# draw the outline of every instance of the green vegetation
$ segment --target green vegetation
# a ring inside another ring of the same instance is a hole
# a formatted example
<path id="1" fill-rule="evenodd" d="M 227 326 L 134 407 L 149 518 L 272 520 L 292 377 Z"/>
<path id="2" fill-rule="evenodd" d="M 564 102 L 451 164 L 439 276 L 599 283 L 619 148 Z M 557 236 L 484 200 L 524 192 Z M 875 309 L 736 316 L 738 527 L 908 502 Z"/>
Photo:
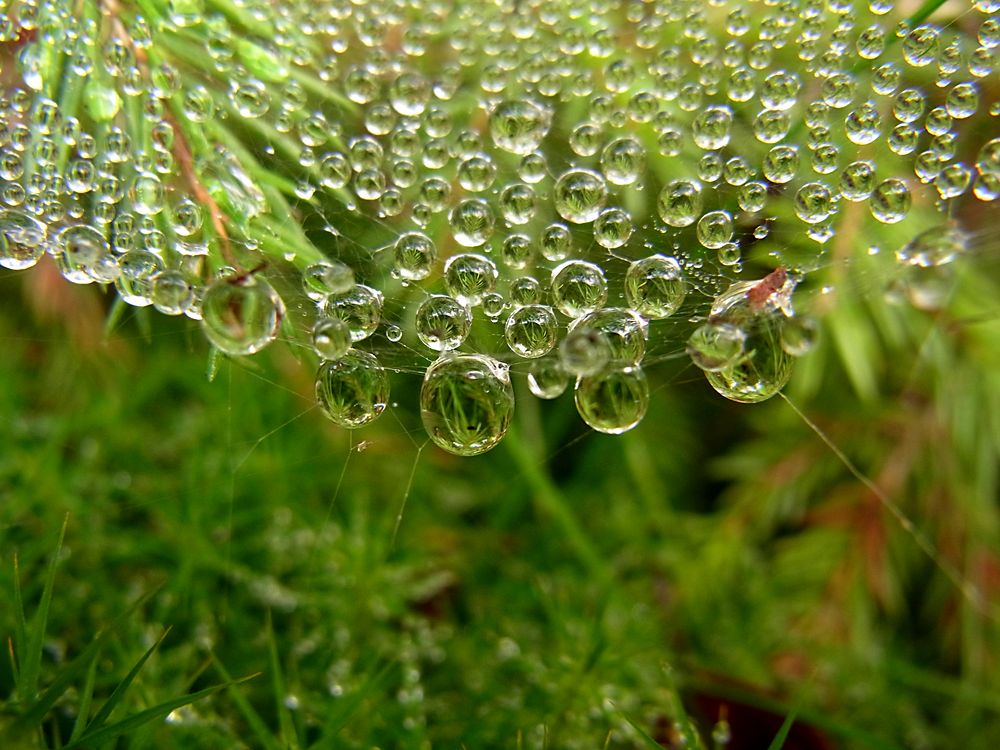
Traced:
<path id="1" fill-rule="evenodd" d="M 993 224 L 1000 182 L 999 2 L 672 0 L 638 3 L 177 0 L 0 0 L 0 431 L 0 638 L 0 750 L 67 748 L 698 748 L 991 750 L 1000 745 L 1000 236 Z"/>

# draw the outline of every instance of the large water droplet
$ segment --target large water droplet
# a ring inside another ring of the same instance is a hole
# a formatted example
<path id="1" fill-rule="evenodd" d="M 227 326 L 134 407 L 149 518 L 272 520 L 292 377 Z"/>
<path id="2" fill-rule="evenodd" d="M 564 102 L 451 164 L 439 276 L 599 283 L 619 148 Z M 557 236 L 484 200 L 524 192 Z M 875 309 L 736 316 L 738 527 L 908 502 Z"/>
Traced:
<path id="1" fill-rule="evenodd" d="M 425 429 L 433 442 L 446 451 L 463 456 L 479 455 L 495 447 L 506 433 L 514 411 L 514 395 L 507 366 L 485 355 L 463 354 L 459 355 L 446 355 L 432 364 L 426 371 L 420 394 L 421 416 Z"/>
<path id="2" fill-rule="evenodd" d="M 336 360 L 326 361 L 321 364 L 316 377 L 316 397 L 324 413 L 337 425 L 350 429 L 361 427 L 374 420 L 385 411 L 389 398 L 389 382 L 387 374 L 374 355 L 367 352 L 352 349 Z"/>
<path id="3" fill-rule="evenodd" d="M 284 314 L 283 301 L 268 283 L 252 276 L 238 279 L 220 279 L 212 283 L 205 291 L 202 301 L 202 327 L 206 336 L 213 345 L 224 353 L 236 356 L 249 355 L 261 350 L 277 337 Z"/>
<path id="4" fill-rule="evenodd" d="M 644 372 L 637 366 L 605 368 L 595 374 L 578 378 L 574 392 L 576 407 L 582 419 L 594 430 L 609 434 L 621 434 L 637 426 L 647 412 L 649 400 L 649 386 Z"/>

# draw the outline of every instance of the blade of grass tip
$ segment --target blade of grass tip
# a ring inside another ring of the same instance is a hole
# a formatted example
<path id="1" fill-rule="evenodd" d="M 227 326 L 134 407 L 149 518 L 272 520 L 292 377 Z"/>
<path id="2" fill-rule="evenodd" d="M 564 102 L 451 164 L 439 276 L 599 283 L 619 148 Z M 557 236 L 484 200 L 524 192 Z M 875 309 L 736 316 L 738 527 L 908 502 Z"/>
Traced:
<path id="1" fill-rule="evenodd" d="M 223 680 L 228 684 L 226 689 L 228 694 L 247 723 L 251 732 L 256 738 L 262 748 L 266 750 L 282 750 L 281 744 L 277 742 L 259 713 L 255 710 L 241 690 L 237 687 L 228 671 L 218 659 L 213 657 L 213 665 Z"/>
<path id="2" fill-rule="evenodd" d="M 172 711 L 191 704 L 227 688 L 228 683 L 221 683 L 183 696 L 166 701 L 132 715 L 120 721 L 92 732 L 87 732 L 81 737 L 65 746 L 62 750 L 72 750 L 83 747 L 89 748 L 101 745 L 128 734 L 153 721 L 166 718 Z M 238 684 L 252 679 L 259 675 L 253 674 L 236 680 L 231 684 Z"/>
<path id="3" fill-rule="evenodd" d="M 637 732 L 643 744 L 650 748 L 654 748 L 657 750 L 663 750 L 663 745 L 657 741 L 626 713 L 619 711 L 624 720 Z"/>
<path id="4" fill-rule="evenodd" d="M 796 712 L 792 710 L 786 717 L 770 745 L 768 750 L 781 750 L 785 743 L 796 718 Z"/>
<path id="5" fill-rule="evenodd" d="M 901 746 L 868 731 L 836 720 L 828 713 L 797 708 L 793 712 L 810 725 L 848 743 L 852 747 L 863 747 L 872 750 L 903 750 Z M 741 703 L 773 713 L 781 714 L 788 710 L 788 705 L 755 691 L 720 683 L 695 676 L 688 679 L 693 689 L 701 693 Z"/>
<path id="6" fill-rule="evenodd" d="M 68 520 L 68 514 L 64 519 L 56 546 L 47 570 L 40 603 L 26 634 L 27 639 L 21 667 L 21 679 L 18 687 L 21 700 L 25 702 L 37 698 L 37 686 L 40 669 L 43 645 L 55 579 L 55 575 L 64 541 Z"/>
<path id="7" fill-rule="evenodd" d="M 280 739 L 284 747 L 299 748 L 297 735 L 291 714 L 285 702 L 287 688 L 280 662 L 273 625 L 271 610 L 267 612 L 266 629 L 269 659 L 272 681 L 272 688 L 275 694 L 275 699 L 279 722 Z"/>
<path id="8" fill-rule="evenodd" d="M 17 665 L 17 658 L 15 654 L 15 646 L 13 637 L 9 637 L 7 641 L 8 647 L 8 652 L 12 673 L 15 683 L 15 688 L 19 678 L 19 673 Z"/>
<path id="9" fill-rule="evenodd" d="M 122 701 L 126 692 L 148 659 L 159 647 L 170 631 L 168 626 L 159 638 L 140 658 L 133 666 L 126 676 L 120 681 L 87 728 L 87 732 L 94 731 L 103 727 L 114 710 Z"/>
<path id="10" fill-rule="evenodd" d="M 105 320 L 103 333 L 105 340 L 109 339 L 122 320 L 125 313 L 130 307 L 121 297 L 116 295 Z"/>
<path id="11" fill-rule="evenodd" d="M 134 308 L 134 315 L 139 332 L 146 344 L 152 344 L 152 326 L 150 313 L 148 308 L 144 307 Z"/>
<path id="12" fill-rule="evenodd" d="M 670 704 L 669 708 L 679 726 L 686 747 L 699 748 L 703 746 L 700 737 L 694 729 L 694 725 L 688 714 L 680 696 L 680 692 L 673 667 L 668 664 L 664 664 L 663 669 L 670 695 Z"/>
<path id="13" fill-rule="evenodd" d="M 129 619 L 131 615 L 159 590 L 158 586 L 142 596 L 95 637 L 87 647 L 62 669 L 42 695 L 17 718 L 13 727 L 22 731 L 38 725 L 46 714 L 69 687 L 96 659 L 101 649 L 114 633 Z"/>
<path id="14" fill-rule="evenodd" d="M 76 717 L 70 738 L 70 743 L 82 735 L 86 728 L 88 721 L 93 694 L 93 690 L 96 678 L 97 664 L 97 660 L 95 659 L 90 662 L 87 671 L 84 687 L 81 693 L 80 701 Z"/>

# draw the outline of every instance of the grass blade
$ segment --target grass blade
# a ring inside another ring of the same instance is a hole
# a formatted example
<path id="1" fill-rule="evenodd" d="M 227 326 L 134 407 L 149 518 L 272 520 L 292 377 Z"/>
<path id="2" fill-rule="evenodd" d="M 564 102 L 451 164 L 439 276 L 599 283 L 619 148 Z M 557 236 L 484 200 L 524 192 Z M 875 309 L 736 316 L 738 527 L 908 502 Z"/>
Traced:
<path id="1" fill-rule="evenodd" d="M 83 691 L 81 693 L 80 704 L 71 734 L 70 739 L 71 742 L 77 739 L 86 730 L 92 699 L 94 686 L 96 678 L 97 664 L 97 660 L 93 659 L 90 663 L 88 668 Z"/>
<path id="2" fill-rule="evenodd" d="M 768 750 L 781 750 L 785 743 L 796 718 L 796 712 L 792 710 L 786 717 L 783 723 L 769 746 Z"/>
<path id="3" fill-rule="evenodd" d="M 259 713 L 255 710 L 246 697 L 236 686 L 235 682 L 224 666 L 217 658 L 213 658 L 213 664 L 221 677 L 228 684 L 227 693 L 235 704 L 238 710 L 248 724 L 251 731 L 264 750 L 282 750 L 281 745 L 276 740 Z"/>
<path id="4" fill-rule="evenodd" d="M 274 694 L 279 722 L 280 739 L 283 746 L 293 748 L 299 748 L 297 735 L 291 715 L 285 702 L 287 691 L 278 653 L 271 614 L 268 610 L 266 625 L 266 632 L 268 644 L 269 663 L 270 667 Z"/>
<path id="5" fill-rule="evenodd" d="M 98 729 L 104 726 L 114 709 L 119 705 L 128 689 L 141 669 L 149 658 L 159 647 L 170 631 L 170 628 L 166 628 L 160 637 L 140 658 L 125 677 L 118 683 L 111 695 L 102 706 L 100 710 L 88 727 L 88 731 L 92 729 Z"/>
<path id="6" fill-rule="evenodd" d="M 218 684 L 183 696 L 166 701 L 132 715 L 118 722 L 88 733 L 66 745 L 62 750 L 73 750 L 74 748 L 98 746 L 132 732 L 153 721 L 164 718 L 176 709 L 193 703 L 226 688 L 231 684 L 237 684 L 251 679 L 258 675 L 250 675 L 230 683 Z"/>
<path id="7" fill-rule="evenodd" d="M 34 700 L 36 696 L 45 634 L 54 585 L 55 575 L 63 544 L 69 516 L 65 516 L 55 550 L 48 567 L 39 606 L 26 632 L 22 634 L 26 639 L 20 666 L 20 679 L 18 685 L 18 693 L 23 701 Z M 21 608 L 20 613 L 23 621 L 23 602 L 18 591 L 18 604 Z"/>
<path id="8" fill-rule="evenodd" d="M 645 746 L 658 750 L 663 750 L 663 745 L 657 741 L 650 735 L 636 722 L 629 716 L 623 712 L 620 712 L 625 721 L 636 731 Z"/>
<path id="9" fill-rule="evenodd" d="M 14 572 L 14 592 L 16 623 L 15 634 L 13 640 L 9 642 L 10 647 L 12 670 L 16 684 L 20 686 L 20 664 L 23 664 L 26 639 L 27 626 L 20 583 L 19 559 L 15 552 L 13 560 Z"/>
<path id="10" fill-rule="evenodd" d="M 12 728 L 22 731 L 38 725 L 46 714 L 69 687 L 95 661 L 101 649 L 110 638 L 128 619 L 137 609 L 156 593 L 158 587 L 140 597 L 137 601 L 96 636 L 93 641 L 65 667 L 59 673 L 43 694 L 18 717 Z"/>

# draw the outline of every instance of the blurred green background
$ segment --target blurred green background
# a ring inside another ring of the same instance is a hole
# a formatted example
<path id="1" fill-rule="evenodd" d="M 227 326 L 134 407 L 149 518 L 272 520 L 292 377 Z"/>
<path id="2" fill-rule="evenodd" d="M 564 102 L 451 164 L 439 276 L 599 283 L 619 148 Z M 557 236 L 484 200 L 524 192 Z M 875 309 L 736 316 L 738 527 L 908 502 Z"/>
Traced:
<path id="1" fill-rule="evenodd" d="M 788 396 L 751 408 L 720 399 L 693 369 L 668 356 L 652 369 L 652 410 L 636 430 L 617 438 L 586 431 L 568 395 L 550 404 L 530 398 L 519 374 L 517 421 L 502 446 L 480 458 L 456 458 L 426 444 L 415 409 L 417 375 L 396 374 L 393 407 L 374 425 L 352 435 L 331 425 L 313 405 L 313 366 L 279 344 L 249 361 L 219 360 L 209 381 L 207 346 L 195 323 L 132 310 L 106 330 L 108 297 L 64 283 L 47 261 L 29 273 L 0 276 L 0 423 L 6 437 L 0 459 L 0 632 L 40 648 L 39 683 L 62 688 L 37 723 L 23 731 L 9 658 L 0 665 L 3 748 L 60 746 L 72 735 L 82 701 L 100 705 L 169 626 L 164 640 L 114 700 L 107 726 L 232 677 L 256 676 L 172 711 L 153 712 L 107 747 L 625 747 L 697 745 L 765 749 L 789 714 L 795 718 L 785 748 L 993 748 L 1000 742 L 996 597 L 1000 581 L 996 503 L 1000 324 L 992 314 L 996 259 L 986 250 L 955 269 L 950 305 L 930 314 L 887 302 L 868 274 L 844 286 L 813 351 L 799 363 Z M 911 529 L 846 467 L 820 432 L 916 526 Z M 34 618 L 65 521 L 46 624 Z M 18 623 L 14 575 L 18 575 L 28 623 Z M 852 367 L 876 384 L 865 394 Z M 103 631 L 99 652 L 84 648 Z"/>

